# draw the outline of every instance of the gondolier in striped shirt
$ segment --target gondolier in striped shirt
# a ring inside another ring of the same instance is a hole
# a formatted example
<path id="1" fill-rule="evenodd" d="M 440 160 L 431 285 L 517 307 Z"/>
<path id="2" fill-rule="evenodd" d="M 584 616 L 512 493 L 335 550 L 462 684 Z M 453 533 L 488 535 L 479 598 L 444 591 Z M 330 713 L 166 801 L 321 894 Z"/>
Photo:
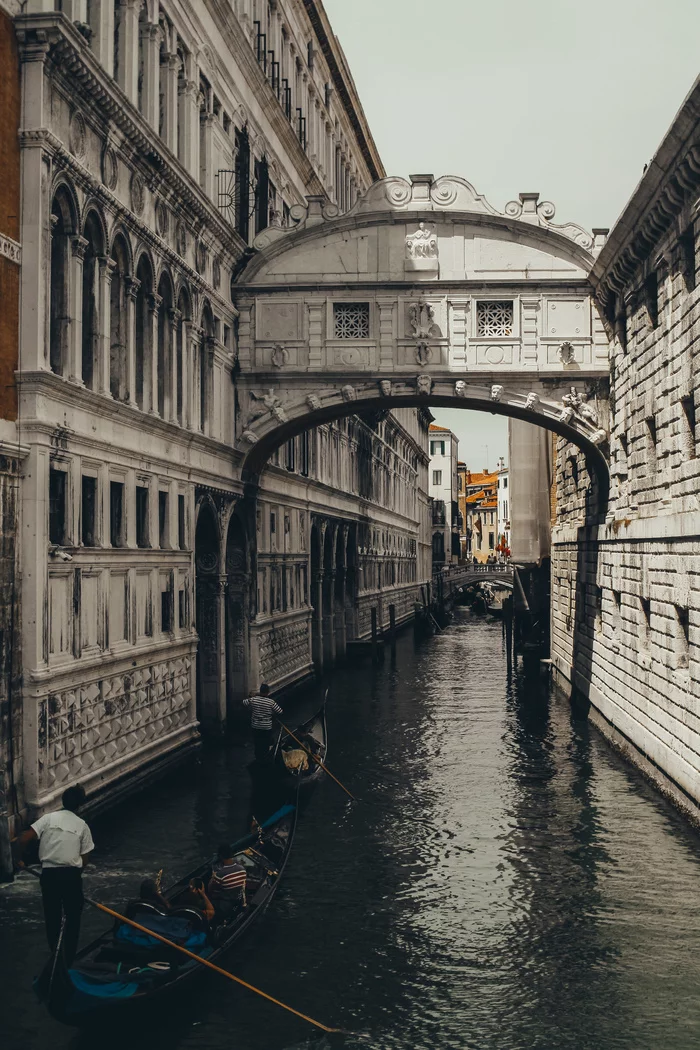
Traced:
<path id="1" fill-rule="evenodd" d="M 254 739 L 256 760 L 263 762 L 269 760 L 271 747 L 273 742 L 272 723 L 272 715 L 282 715 L 283 709 L 269 696 L 270 690 L 268 684 L 262 684 L 258 693 L 244 699 L 243 704 L 251 709 L 251 725 Z"/>

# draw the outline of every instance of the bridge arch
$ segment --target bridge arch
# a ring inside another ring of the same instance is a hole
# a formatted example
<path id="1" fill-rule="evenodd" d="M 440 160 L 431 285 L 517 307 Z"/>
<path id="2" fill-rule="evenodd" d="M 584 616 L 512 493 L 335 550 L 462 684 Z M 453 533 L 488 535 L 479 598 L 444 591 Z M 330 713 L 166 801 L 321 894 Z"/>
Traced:
<path id="1" fill-rule="evenodd" d="M 268 229 L 255 241 L 256 253 L 244 263 L 231 286 L 239 314 L 236 443 L 244 455 L 244 475 L 253 485 L 274 449 L 307 429 L 345 416 L 414 407 L 456 407 L 501 414 L 552 430 L 582 450 L 597 485 L 599 511 L 605 510 L 608 492 L 608 341 L 587 277 L 603 241 L 571 223 L 554 224 L 554 206 L 527 192 L 498 212 L 462 178 L 419 175 L 407 180 L 392 178 L 378 182 L 342 217 L 321 198 L 309 197 L 307 208 L 295 208 L 296 230 Z"/>

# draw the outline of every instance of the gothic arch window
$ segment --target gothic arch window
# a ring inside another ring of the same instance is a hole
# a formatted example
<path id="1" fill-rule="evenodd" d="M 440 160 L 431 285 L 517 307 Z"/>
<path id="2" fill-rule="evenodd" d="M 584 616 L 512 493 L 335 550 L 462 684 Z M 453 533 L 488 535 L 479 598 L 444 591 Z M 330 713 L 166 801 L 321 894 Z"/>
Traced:
<path id="1" fill-rule="evenodd" d="M 104 255 L 104 246 L 102 228 L 96 213 L 92 210 L 85 221 L 84 237 L 87 242 L 83 259 L 82 304 L 82 379 L 85 386 L 90 389 L 95 389 L 99 363 L 100 317 L 100 268 L 99 261 Z"/>
<path id="2" fill-rule="evenodd" d="M 150 263 L 146 255 L 142 255 L 137 266 L 136 277 L 138 284 L 135 302 L 135 396 L 138 407 L 144 410 L 148 410 L 149 374 L 152 346 L 152 334 L 151 313 L 153 290 L 153 275 Z"/>
<path id="3" fill-rule="evenodd" d="M 158 314 L 157 373 L 157 409 L 162 418 L 166 418 L 166 412 L 170 407 L 170 382 L 172 374 L 173 297 L 172 284 L 168 275 L 164 273 L 160 279 L 158 287 L 158 295 L 161 299 Z"/>
<path id="4" fill-rule="evenodd" d="M 123 236 L 119 234 L 114 241 L 111 254 L 111 258 L 114 264 L 110 288 L 110 393 L 117 400 L 128 401 L 130 394 L 128 387 L 128 370 L 127 349 L 128 343 L 127 320 L 128 315 L 127 302 L 129 271 L 129 257 L 127 245 Z"/>
<path id="5" fill-rule="evenodd" d="M 75 231 L 74 213 L 67 189 L 62 188 L 55 194 L 51 214 L 50 306 L 49 337 L 49 364 L 52 371 L 59 375 L 65 375 L 68 361 L 68 344 L 70 325 L 69 279 L 71 251 L 71 237 Z"/>

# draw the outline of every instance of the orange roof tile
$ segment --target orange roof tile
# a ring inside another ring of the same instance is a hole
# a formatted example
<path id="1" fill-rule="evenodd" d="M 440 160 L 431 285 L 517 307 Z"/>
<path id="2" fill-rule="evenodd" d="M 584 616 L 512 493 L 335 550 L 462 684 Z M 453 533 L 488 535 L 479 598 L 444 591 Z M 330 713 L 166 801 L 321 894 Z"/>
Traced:
<path id="1" fill-rule="evenodd" d="M 429 431 L 434 432 L 453 433 L 449 429 L 432 423 L 429 426 Z"/>

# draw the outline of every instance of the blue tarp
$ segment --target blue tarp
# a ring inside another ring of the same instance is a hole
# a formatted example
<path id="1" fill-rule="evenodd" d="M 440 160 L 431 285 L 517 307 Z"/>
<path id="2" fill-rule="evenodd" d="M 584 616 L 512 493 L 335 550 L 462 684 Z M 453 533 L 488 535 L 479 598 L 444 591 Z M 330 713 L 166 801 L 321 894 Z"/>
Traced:
<path id="1" fill-rule="evenodd" d="M 127 998 L 132 996 L 138 991 L 139 985 L 135 982 L 118 981 L 106 982 L 99 979 L 93 979 L 87 975 L 77 970 L 71 969 L 69 975 L 72 983 L 76 990 L 86 995 L 102 998 Z"/>
<path id="2" fill-rule="evenodd" d="M 194 933 L 190 924 L 187 919 L 179 917 L 149 915 L 136 918 L 139 924 L 177 944 L 195 952 L 206 943 L 206 934 L 202 932 Z M 123 924 L 118 927 L 116 934 L 116 942 L 141 948 L 146 947 L 156 947 L 162 945 L 157 939 L 127 925 Z"/>

